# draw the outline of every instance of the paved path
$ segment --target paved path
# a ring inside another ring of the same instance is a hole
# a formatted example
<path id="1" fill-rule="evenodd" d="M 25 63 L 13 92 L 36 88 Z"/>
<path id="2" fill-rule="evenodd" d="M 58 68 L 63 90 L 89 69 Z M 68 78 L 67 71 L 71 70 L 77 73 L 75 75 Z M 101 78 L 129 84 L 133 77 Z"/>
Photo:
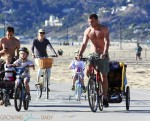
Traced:
<path id="1" fill-rule="evenodd" d="M 131 89 L 131 103 L 130 110 L 126 111 L 125 105 L 125 101 L 122 101 L 122 103 L 116 104 L 110 104 L 110 108 L 105 108 L 102 112 L 98 110 L 96 113 L 91 112 L 90 107 L 89 109 L 88 101 L 83 98 L 83 100 L 79 102 L 80 101 L 76 101 L 72 98 L 73 99 L 69 101 L 69 95 L 73 95 L 73 92 L 70 91 L 71 84 L 62 84 L 52 83 L 51 86 L 50 99 L 46 100 L 46 96 L 44 91 L 43 96 L 41 99 L 37 99 L 36 96 L 36 92 L 34 88 L 34 84 L 32 82 L 31 84 L 31 89 L 32 100 L 31 100 L 29 109 L 26 111 L 22 108 L 20 112 L 16 112 L 13 104 L 13 100 L 11 100 L 12 105 L 8 107 L 0 106 L 0 121 L 51 121 L 92 121 L 105 121 L 150 121 L 150 90 L 140 89 Z"/>

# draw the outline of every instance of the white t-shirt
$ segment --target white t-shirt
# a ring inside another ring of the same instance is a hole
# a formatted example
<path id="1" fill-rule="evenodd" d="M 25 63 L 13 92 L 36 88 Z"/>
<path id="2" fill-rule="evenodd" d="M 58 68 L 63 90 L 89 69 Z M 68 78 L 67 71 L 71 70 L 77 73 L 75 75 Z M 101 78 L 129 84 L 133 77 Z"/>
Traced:
<path id="1" fill-rule="evenodd" d="M 30 60 L 28 60 L 24 62 L 23 63 L 22 59 L 17 59 L 13 64 L 17 65 L 17 66 L 22 68 L 28 65 L 34 65 L 34 63 Z M 30 71 L 29 67 L 26 67 L 24 72 L 23 75 L 27 77 L 30 77 Z"/>
<path id="2" fill-rule="evenodd" d="M 83 61 L 79 60 L 80 61 L 76 60 L 73 60 L 70 65 L 71 68 L 74 69 L 75 74 L 77 72 L 79 72 L 84 73 L 85 65 Z"/>

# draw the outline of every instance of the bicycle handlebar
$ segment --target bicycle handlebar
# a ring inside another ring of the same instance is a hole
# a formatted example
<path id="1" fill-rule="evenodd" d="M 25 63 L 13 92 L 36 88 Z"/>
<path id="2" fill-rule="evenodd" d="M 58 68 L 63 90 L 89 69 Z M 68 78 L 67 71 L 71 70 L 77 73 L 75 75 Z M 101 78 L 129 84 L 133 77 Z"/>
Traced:
<path id="1" fill-rule="evenodd" d="M 90 56 L 86 58 L 81 58 L 82 61 L 88 61 L 93 59 L 93 58 L 97 60 L 100 60 L 101 59 L 100 56 L 96 56 L 94 57 Z"/>
<path id="2" fill-rule="evenodd" d="M 35 58 L 45 58 L 54 57 L 58 57 L 58 55 L 50 55 L 46 57 L 43 57 L 35 56 Z"/>
<path id="3" fill-rule="evenodd" d="M 34 67 L 34 65 L 33 64 L 29 65 L 29 64 L 23 67 L 18 66 L 14 64 L 9 65 L 11 66 L 6 66 L 6 68 L 14 67 L 15 68 L 19 67 L 22 68 L 30 67 Z"/>

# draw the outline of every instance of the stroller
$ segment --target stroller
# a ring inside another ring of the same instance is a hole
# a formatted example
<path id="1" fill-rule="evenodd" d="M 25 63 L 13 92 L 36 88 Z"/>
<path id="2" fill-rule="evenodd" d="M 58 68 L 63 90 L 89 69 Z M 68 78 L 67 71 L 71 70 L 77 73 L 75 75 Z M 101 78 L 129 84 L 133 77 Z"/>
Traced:
<path id="1" fill-rule="evenodd" d="M 109 72 L 107 78 L 108 76 L 108 99 L 109 103 L 121 103 L 123 99 L 125 99 L 126 105 L 126 110 L 129 110 L 130 104 L 130 89 L 128 85 L 127 84 L 126 71 L 127 65 L 122 62 L 114 61 L 110 61 L 112 62 L 109 62 L 110 71 Z"/>
<path id="2" fill-rule="evenodd" d="M 5 73 L 9 71 L 2 71 L 1 69 L 0 74 L 0 101 L 1 99 L 4 103 L 5 107 L 8 107 L 6 106 L 11 105 L 9 101 L 9 99 L 13 99 L 13 96 L 15 84 L 15 77 L 16 73 L 14 71 L 10 71 L 13 72 L 13 78 L 12 79 L 8 78 L 5 78 Z"/>

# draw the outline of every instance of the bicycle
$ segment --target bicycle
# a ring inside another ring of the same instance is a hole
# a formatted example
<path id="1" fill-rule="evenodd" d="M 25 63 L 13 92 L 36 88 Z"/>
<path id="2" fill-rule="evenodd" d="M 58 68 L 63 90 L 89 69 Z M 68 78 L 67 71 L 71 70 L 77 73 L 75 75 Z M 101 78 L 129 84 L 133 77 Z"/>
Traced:
<path id="1" fill-rule="evenodd" d="M 97 111 L 97 107 L 99 107 L 99 110 L 102 111 L 103 109 L 103 92 L 101 79 L 100 74 L 99 68 L 96 65 L 95 69 L 94 66 L 95 60 L 99 60 L 101 58 L 97 57 L 93 57 L 91 56 L 87 58 L 86 57 L 86 61 L 91 61 L 91 67 L 90 74 L 87 87 L 88 96 L 88 100 L 91 111 L 95 112 Z M 96 74 L 95 72 L 96 69 Z"/>
<path id="2" fill-rule="evenodd" d="M 23 81 L 24 81 L 25 76 L 22 74 L 26 71 L 26 67 L 32 67 L 35 65 L 28 65 L 24 67 L 18 67 L 14 66 L 14 67 L 16 71 L 16 81 L 14 95 L 14 104 L 16 111 L 20 111 L 22 106 L 22 101 L 23 103 L 24 110 L 28 110 L 30 100 L 26 98 L 27 92 Z"/>
<path id="3" fill-rule="evenodd" d="M 69 96 L 69 101 L 71 98 L 72 97 L 76 97 L 74 98 L 78 101 L 80 101 L 82 96 L 83 97 L 86 99 L 86 94 L 84 97 L 82 94 L 83 92 L 81 80 L 82 76 L 82 73 L 80 72 L 76 72 L 77 76 L 77 78 L 75 82 L 75 95 L 73 96 Z"/>
<path id="4" fill-rule="evenodd" d="M 48 76 L 48 68 L 49 70 L 52 66 L 53 60 L 53 58 L 48 57 L 44 57 L 42 58 L 36 57 L 35 60 L 36 65 L 39 67 L 41 68 L 39 69 L 43 69 L 42 73 L 39 80 L 38 84 L 34 85 L 36 86 L 37 96 L 39 98 L 43 97 L 42 96 L 42 94 L 43 90 L 42 92 L 43 88 L 47 87 L 46 88 L 46 98 L 49 99 L 49 90 L 48 85 L 49 87 L 49 83 L 48 79 L 49 81 Z M 53 56 L 50 57 L 57 57 L 53 55 Z"/>

